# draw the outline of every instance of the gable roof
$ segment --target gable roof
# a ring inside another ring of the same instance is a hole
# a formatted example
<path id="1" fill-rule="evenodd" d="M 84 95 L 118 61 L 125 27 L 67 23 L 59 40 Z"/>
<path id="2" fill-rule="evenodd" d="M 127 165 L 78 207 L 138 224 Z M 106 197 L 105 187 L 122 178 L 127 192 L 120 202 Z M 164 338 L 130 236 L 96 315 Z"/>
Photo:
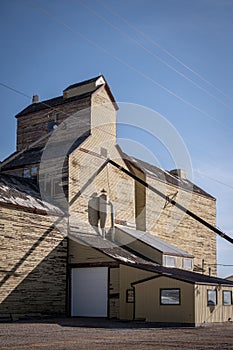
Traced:
<path id="1" fill-rule="evenodd" d="M 52 204 L 42 201 L 39 190 L 38 186 L 30 180 L 8 174 L 0 173 L 0 204 L 22 208 L 27 210 L 44 214 L 49 214 L 58 216 L 62 216 L 65 214 L 59 208 Z"/>
<path id="2" fill-rule="evenodd" d="M 161 252 L 166 255 L 178 256 L 182 257 L 193 258 L 193 255 L 190 254 L 162 240 L 158 237 L 148 232 L 132 229 L 128 227 L 120 225 L 115 225 L 118 229 L 124 232 L 137 240 L 142 242 L 151 247 Z"/>
<path id="3" fill-rule="evenodd" d="M 144 173 L 147 177 L 155 179 L 183 189 L 187 191 L 192 191 L 198 194 L 209 198 L 215 200 L 215 198 L 205 191 L 187 179 L 180 178 L 163 169 L 157 167 L 157 166 L 153 165 L 129 155 L 123 152 L 119 146 L 117 146 L 120 153 L 123 159 L 130 170 L 133 171 L 133 167 L 135 167 Z"/>
<path id="4" fill-rule="evenodd" d="M 72 84 L 73 85 L 70 85 L 66 88 L 63 90 L 65 91 L 81 86 L 89 84 L 95 82 L 100 78 L 102 77 L 105 80 L 103 76 L 104 75 L 99 75 L 90 79 L 87 79 L 87 80 Z"/>
<path id="5" fill-rule="evenodd" d="M 63 98 L 63 95 L 54 98 L 31 104 L 17 114 L 16 117 L 17 118 L 21 116 L 26 115 L 30 113 L 34 113 L 39 111 L 42 110 L 53 107 L 57 107 L 57 106 L 86 98 L 91 96 L 95 91 L 99 89 L 100 86 L 95 87 L 95 88 L 88 92 L 84 93 L 80 95 L 74 96 L 67 98 Z"/>
<path id="6" fill-rule="evenodd" d="M 50 99 L 39 102 L 33 103 L 28 106 L 21 111 L 16 115 L 16 118 L 25 115 L 49 108 L 54 107 L 55 109 L 61 105 L 75 101 L 76 101 L 90 97 L 95 92 L 102 86 L 104 85 L 109 96 L 116 109 L 118 109 L 118 107 L 113 95 L 108 84 L 107 83 L 103 75 L 98 76 L 90 79 L 77 83 L 71 85 L 66 88 L 65 88 L 64 92 L 68 92 L 66 91 L 95 82 L 102 77 L 105 82 L 105 83 L 97 85 L 98 86 L 93 85 L 90 86 L 90 90 L 88 87 L 88 91 L 79 94 L 71 97 L 66 97 L 65 99 L 63 95 Z"/>

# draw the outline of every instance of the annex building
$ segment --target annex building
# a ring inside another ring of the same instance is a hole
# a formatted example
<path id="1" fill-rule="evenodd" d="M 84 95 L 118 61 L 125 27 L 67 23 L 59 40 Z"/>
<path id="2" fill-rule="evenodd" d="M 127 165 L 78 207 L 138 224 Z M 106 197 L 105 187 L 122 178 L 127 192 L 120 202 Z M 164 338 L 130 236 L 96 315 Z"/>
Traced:
<path id="1" fill-rule="evenodd" d="M 233 320 L 233 281 L 216 277 L 216 234 L 209 228 L 172 205 L 170 198 L 182 204 L 183 199 L 189 199 L 187 208 L 197 216 L 214 226 L 216 218 L 216 199 L 188 180 L 181 169 L 166 171 L 127 154 L 117 145 L 117 103 L 103 75 L 67 87 L 60 96 L 40 102 L 38 96 L 33 96 L 32 103 L 16 115 L 17 123 L 17 150 L 0 164 L 0 319 L 34 316 L 61 315 L 87 317 L 102 317 L 126 320 L 142 320 L 166 324 L 196 325 L 213 322 L 228 322 Z"/>

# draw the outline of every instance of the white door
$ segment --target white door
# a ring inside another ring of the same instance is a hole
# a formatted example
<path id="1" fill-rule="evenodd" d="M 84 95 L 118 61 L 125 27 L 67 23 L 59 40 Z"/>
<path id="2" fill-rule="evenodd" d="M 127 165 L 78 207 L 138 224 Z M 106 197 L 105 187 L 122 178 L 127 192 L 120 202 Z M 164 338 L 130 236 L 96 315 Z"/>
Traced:
<path id="1" fill-rule="evenodd" d="M 99 317 L 107 317 L 108 301 L 108 267 L 94 267 L 92 268 L 73 268 L 71 276 L 71 315 L 74 316 Z"/>

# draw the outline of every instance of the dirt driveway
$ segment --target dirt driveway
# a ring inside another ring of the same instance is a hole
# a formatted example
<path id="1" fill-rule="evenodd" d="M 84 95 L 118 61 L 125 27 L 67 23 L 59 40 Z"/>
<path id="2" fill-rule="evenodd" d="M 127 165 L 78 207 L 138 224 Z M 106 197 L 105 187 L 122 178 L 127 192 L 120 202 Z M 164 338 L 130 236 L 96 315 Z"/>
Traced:
<path id="1" fill-rule="evenodd" d="M 40 349 L 71 350 L 81 349 L 90 350 L 103 350 L 107 349 L 116 350 L 140 349 L 144 350 L 153 349 L 161 349 L 165 350 L 178 349 L 198 349 L 202 350 L 209 349 L 233 349 L 233 323 L 215 325 L 195 328 L 156 328 L 149 324 L 140 324 L 129 322 L 112 322 L 104 320 L 90 319 L 69 319 L 54 319 L 50 320 L 4 323 L 0 323 L 0 350 L 7 350 L 11 349 L 20 350 L 36 350 Z"/>

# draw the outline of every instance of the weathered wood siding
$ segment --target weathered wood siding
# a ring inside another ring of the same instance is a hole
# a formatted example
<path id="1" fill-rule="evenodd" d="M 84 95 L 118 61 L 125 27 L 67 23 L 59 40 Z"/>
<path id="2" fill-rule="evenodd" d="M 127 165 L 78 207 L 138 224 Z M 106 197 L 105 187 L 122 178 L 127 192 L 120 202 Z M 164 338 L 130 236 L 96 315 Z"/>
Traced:
<path id="1" fill-rule="evenodd" d="M 67 250 L 67 238 L 52 224 L 59 218 L 36 214 L 0 206 L 0 249 L 1 263 L 0 274 L 1 278 L 0 287 L 0 317 L 16 317 L 26 315 L 65 314 L 66 310 L 66 272 Z"/>
<path id="2" fill-rule="evenodd" d="M 199 285 L 195 285 L 195 321 L 197 325 L 200 325 L 206 323 L 219 322 L 223 322 L 232 321 L 233 313 L 233 304 L 229 305 L 223 305 L 223 291 L 231 291 L 233 296 L 233 287 L 227 286 Z M 207 290 L 217 290 L 217 305 L 213 306 L 207 304 Z"/>
<path id="3" fill-rule="evenodd" d="M 202 261 L 204 258 L 204 265 L 205 273 L 208 274 L 210 266 L 212 275 L 216 275 L 216 234 L 212 231 L 175 207 L 170 205 L 166 205 L 165 200 L 148 190 L 147 191 L 147 228 L 150 232 L 155 234 L 165 241 L 172 244 L 194 256 L 194 265 L 202 269 Z M 183 190 L 167 184 L 161 184 L 160 182 L 153 179 L 146 180 L 153 186 L 168 195 L 172 194 L 178 191 L 178 195 L 175 199 L 178 203 L 182 205 L 214 226 L 216 223 L 216 200 L 203 196 L 194 192 L 187 192 Z"/>
<path id="4" fill-rule="evenodd" d="M 91 106 L 91 101 L 90 97 L 88 97 L 83 99 L 65 103 L 51 108 L 47 108 L 40 111 L 17 117 L 17 151 L 20 151 L 48 133 L 48 121 L 53 120 L 56 116 L 57 124 L 59 124 L 76 112 L 87 109 Z M 88 119 L 87 121 L 87 125 L 91 125 Z M 43 140 L 42 144 L 46 143 Z M 40 143 L 36 144 L 40 146 Z M 88 118 L 90 118 L 90 114 Z"/>

